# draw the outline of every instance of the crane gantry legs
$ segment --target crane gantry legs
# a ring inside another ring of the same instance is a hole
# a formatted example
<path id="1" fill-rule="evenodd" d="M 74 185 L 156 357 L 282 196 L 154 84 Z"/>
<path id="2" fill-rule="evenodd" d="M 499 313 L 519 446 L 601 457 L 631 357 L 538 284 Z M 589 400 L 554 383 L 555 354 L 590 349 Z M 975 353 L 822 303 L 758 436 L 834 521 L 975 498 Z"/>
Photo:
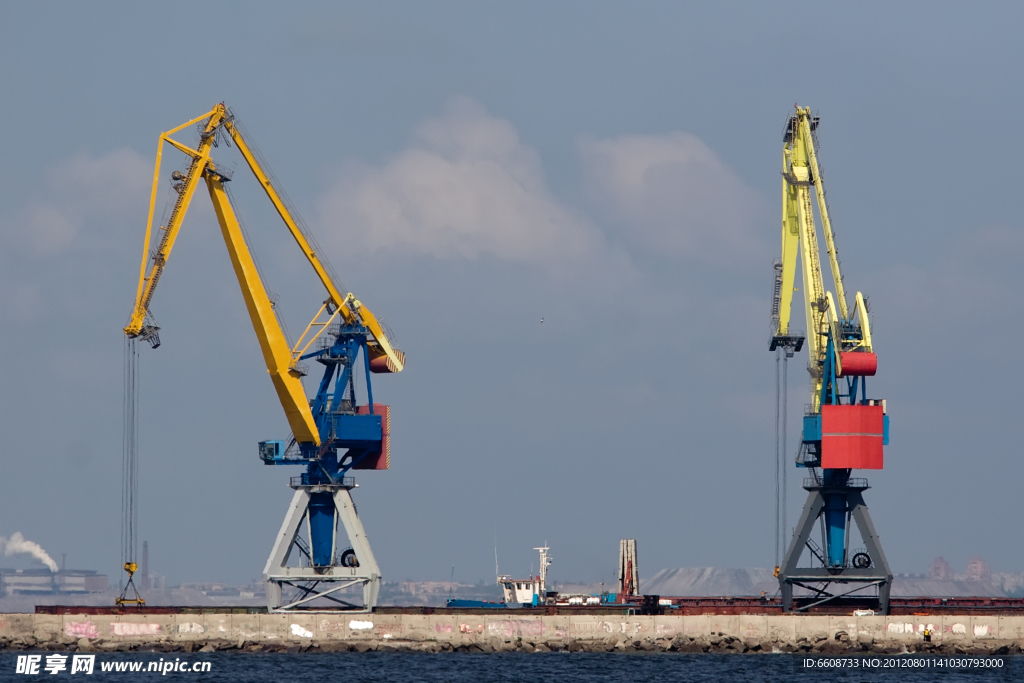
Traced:
<path id="1" fill-rule="evenodd" d="M 351 478 L 345 478 L 341 484 L 302 484 L 302 477 L 294 477 L 292 484 L 295 492 L 263 573 L 267 594 L 268 608 L 272 611 L 290 611 L 319 598 L 325 598 L 346 607 L 369 611 L 376 605 L 381 576 L 363 527 L 349 492 L 354 485 Z M 362 605 L 355 605 L 341 599 L 337 592 L 356 585 L 362 585 Z M 298 588 L 298 596 L 284 604 L 282 600 L 282 586 Z M 339 523 L 351 550 L 339 553 Z M 292 559 L 299 559 L 299 565 L 288 565 Z"/>
<path id="2" fill-rule="evenodd" d="M 862 495 L 867 486 L 866 480 L 831 476 L 831 470 L 825 470 L 825 476 L 805 479 L 804 487 L 809 495 L 780 569 L 778 578 L 785 612 L 806 610 L 816 605 L 838 598 L 859 598 L 858 591 L 877 588 L 877 604 L 882 613 L 887 614 L 892 575 Z M 865 547 L 862 553 L 855 550 L 851 557 L 849 545 L 851 520 L 855 523 Z M 814 593 L 809 603 L 798 606 L 794 604 L 794 585 Z M 806 547 L 822 566 L 801 568 L 797 566 Z M 820 519 L 823 531 L 823 550 L 812 539 L 811 534 Z"/>

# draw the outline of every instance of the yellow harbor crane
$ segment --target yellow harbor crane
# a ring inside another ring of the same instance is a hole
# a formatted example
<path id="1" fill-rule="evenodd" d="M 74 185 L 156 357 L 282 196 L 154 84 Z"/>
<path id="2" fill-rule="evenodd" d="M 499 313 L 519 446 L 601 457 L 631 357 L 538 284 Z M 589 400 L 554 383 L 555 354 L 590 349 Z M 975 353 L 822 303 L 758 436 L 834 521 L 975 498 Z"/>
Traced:
<path id="1" fill-rule="evenodd" d="M 295 495 L 264 572 L 270 608 L 281 610 L 295 608 L 319 597 L 359 608 L 338 598 L 338 590 L 362 584 L 364 610 L 374 607 L 381 578 L 349 492 L 356 484 L 347 474 L 351 469 L 386 469 L 389 465 L 390 412 L 388 406 L 373 403 L 370 373 L 398 373 L 404 368 L 405 355 L 394 347 L 381 321 L 351 293 L 342 294 L 311 237 L 296 221 L 238 126 L 233 113 L 221 102 L 210 111 L 160 135 L 134 309 L 124 331 L 129 339 L 148 341 L 153 348 L 160 346 L 159 329 L 149 309 L 197 186 L 204 180 L 271 379 L 293 435 L 288 440 L 259 442 L 260 458 L 268 465 L 295 464 L 305 466 L 307 472 L 290 480 Z M 265 288 L 225 188 L 231 176 L 212 160 L 211 153 L 221 142 L 237 148 L 326 290 L 326 297 L 297 342 L 288 341 Z M 161 180 L 161 162 L 165 143 L 187 156 L 187 169 L 170 174 L 176 196 L 166 224 L 153 229 L 155 207 Z M 314 360 L 325 367 L 316 396 L 308 400 L 301 379 L 307 372 L 304 360 Z M 361 352 L 365 368 L 366 404 L 357 404 L 355 370 Z M 197 124 L 201 133 L 195 148 L 177 141 L 171 136 Z M 297 588 L 297 597 L 290 602 L 281 600 L 284 585 Z M 337 531 L 339 523 L 345 528 L 351 548 L 344 550 Z M 293 566 L 300 557 L 302 566 Z"/>

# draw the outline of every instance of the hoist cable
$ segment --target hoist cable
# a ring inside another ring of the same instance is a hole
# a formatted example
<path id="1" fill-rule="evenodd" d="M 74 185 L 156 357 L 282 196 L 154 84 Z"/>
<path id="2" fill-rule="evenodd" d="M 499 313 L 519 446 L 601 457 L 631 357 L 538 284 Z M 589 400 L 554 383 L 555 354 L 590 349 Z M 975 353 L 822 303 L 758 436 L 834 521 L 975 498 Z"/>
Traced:
<path id="1" fill-rule="evenodd" d="M 788 532 L 787 515 L 787 469 L 786 465 L 787 451 L 788 397 L 788 363 L 789 353 L 783 353 L 782 382 L 782 398 L 781 439 L 782 465 L 781 469 L 782 477 L 781 514 L 781 520 L 783 547 L 787 547 L 785 543 L 785 539 Z"/>
<path id="2" fill-rule="evenodd" d="M 775 561 L 774 566 L 780 567 L 781 522 L 780 512 L 781 502 L 781 465 L 780 442 L 780 361 L 781 349 L 777 348 L 776 353 L 775 380 Z"/>
<path id="3" fill-rule="evenodd" d="M 139 389 L 137 340 L 126 336 L 124 346 L 123 405 L 122 456 L 122 485 L 121 558 L 124 565 L 135 561 L 137 549 L 138 509 L 138 413 Z"/>

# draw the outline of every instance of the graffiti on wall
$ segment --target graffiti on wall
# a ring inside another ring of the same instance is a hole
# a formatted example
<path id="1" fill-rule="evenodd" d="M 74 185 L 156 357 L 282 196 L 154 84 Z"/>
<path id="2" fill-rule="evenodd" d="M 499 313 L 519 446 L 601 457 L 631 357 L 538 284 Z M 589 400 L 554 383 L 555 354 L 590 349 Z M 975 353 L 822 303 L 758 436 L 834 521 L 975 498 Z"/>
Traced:
<path id="1" fill-rule="evenodd" d="M 65 635 L 77 638 L 97 638 L 99 635 L 98 628 L 89 620 L 84 622 L 69 622 L 65 624 Z"/>
<path id="2" fill-rule="evenodd" d="M 159 634 L 162 629 L 160 624 L 152 623 L 113 622 L 110 626 L 114 634 L 118 636 L 131 636 L 154 635 Z"/>
<path id="3" fill-rule="evenodd" d="M 506 619 L 502 620 L 492 619 L 487 619 L 487 630 L 490 635 L 505 638 L 528 637 L 535 637 L 543 635 L 545 628 L 543 622 L 538 619 Z"/>

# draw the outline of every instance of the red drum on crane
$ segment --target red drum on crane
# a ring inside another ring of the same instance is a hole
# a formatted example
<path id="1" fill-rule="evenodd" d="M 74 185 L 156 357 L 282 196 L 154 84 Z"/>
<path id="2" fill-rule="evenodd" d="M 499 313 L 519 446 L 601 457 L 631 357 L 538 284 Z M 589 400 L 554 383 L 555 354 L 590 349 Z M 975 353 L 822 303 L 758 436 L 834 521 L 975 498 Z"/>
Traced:
<path id="1" fill-rule="evenodd" d="M 854 352 L 840 353 L 842 372 L 840 376 L 846 377 L 849 376 L 875 376 L 877 369 L 877 357 L 875 353 L 863 352 Z"/>
<path id="2" fill-rule="evenodd" d="M 371 353 L 370 366 L 371 373 L 392 373 L 400 371 L 400 370 L 391 359 L 380 350 L 377 354 Z M 395 351 L 403 363 L 405 357 L 403 352 L 396 350 Z"/>

